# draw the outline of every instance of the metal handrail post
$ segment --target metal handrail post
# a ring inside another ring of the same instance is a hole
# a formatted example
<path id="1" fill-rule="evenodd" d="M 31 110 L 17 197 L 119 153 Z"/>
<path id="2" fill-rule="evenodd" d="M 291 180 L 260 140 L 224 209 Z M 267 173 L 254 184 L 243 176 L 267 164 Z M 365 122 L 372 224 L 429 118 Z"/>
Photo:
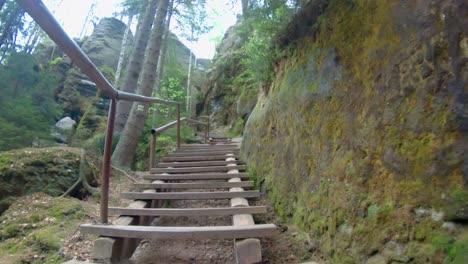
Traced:
<path id="1" fill-rule="evenodd" d="M 107 129 L 105 141 L 103 160 L 101 175 L 101 196 L 100 209 L 101 221 L 104 225 L 108 223 L 108 209 L 109 187 L 109 182 L 111 167 L 112 142 L 113 138 L 114 128 L 114 123 L 116 114 L 117 100 L 115 99 L 111 99 L 111 102 L 108 116 Z"/>
<path id="2" fill-rule="evenodd" d="M 155 161 L 156 145 L 156 141 L 157 133 L 152 133 L 151 137 L 149 161 L 149 169 L 151 170 L 154 166 Z"/>
<path id="3" fill-rule="evenodd" d="M 181 142 L 180 127 L 181 123 L 180 112 L 180 104 L 178 104 L 177 107 L 177 148 L 180 148 Z"/>

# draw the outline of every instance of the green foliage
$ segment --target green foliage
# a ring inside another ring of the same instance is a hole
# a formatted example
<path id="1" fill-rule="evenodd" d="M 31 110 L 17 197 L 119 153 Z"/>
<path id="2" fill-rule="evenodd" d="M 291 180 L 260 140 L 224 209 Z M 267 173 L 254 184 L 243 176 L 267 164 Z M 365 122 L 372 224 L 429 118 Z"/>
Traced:
<path id="1" fill-rule="evenodd" d="M 250 11 L 249 16 L 239 29 L 240 33 L 248 37 L 247 43 L 242 47 L 240 65 L 244 71 L 235 78 L 235 83 L 240 86 L 253 87 L 261 83 L 269 82 L 271 79 L 273 61 L 275 57 L 272 47 L 272 38 L 277 31 L 284 26 L 292 14 L 292 10 L 288 7 L 286 1 L 269 1 L 260 6 L 256 7 Z"/>
<path id="2" fill-rule="evenodd" d="M 108 80 L 112 83 L 114 82 L 115 78 L 115 72 L 113 68 L 107 65 L 103 65 L 99 67 L 99 69 Z"/>
<path id="3" fill-rule="evenodd" d="M 447 258 L 444 263 L 462 264 L 467 263 L 468 257 L 468 239 L 466 238 L 456 241 L 448 252 L 447 257 Z"/>
<path id="4" fill-rule="evenodd" d="M 451 250 L 454 240 L 450 237 L 444 234 L 440 234 L 433 237 L 431 242 L 435 249 L 447 253 Z"/>
<path id="5" fill-rule="evenodd" d="M 47 138 L 50 132 L 51 127 L 61 113 L 60 109 L 53 99 L 53 90 L 58 84 L 58 79 L 54 73 L 52 68 L 41 69 L 32 55 L 21 53 L 13 53 L 7 60 L 6 65 L 0 66 L 0 92 L 2 95 L 0 98 L 0 133 L 2 136 L 0 139 L 0 150 L 5 150 L 23 147 L 31 145 L 34 138 Z"/>
<path id="6" fill-rule="evenodd" d="M 106 134 L 104 133 L 100 133 L 95 135 L 89 140 L 85 143 L 84 148 L 93 152 L 101 156 L 102 156 L 104 152 L 105 138 Z M 114 135 L 112 142 L 112 152 L 114 151 L 120 137 L 120 135 Z"/>

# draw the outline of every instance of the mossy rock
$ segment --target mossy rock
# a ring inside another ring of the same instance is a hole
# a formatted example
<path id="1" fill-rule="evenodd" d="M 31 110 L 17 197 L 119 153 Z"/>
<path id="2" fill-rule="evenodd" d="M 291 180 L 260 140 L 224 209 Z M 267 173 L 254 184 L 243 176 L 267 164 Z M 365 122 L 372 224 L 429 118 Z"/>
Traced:
<path id="1" fill-rule="evenodd" d="M 4 212 L 18 197 L 37 192 L 43 192 L 53 196 L 58 196 L 62 194 L 75 183 L 79 176 L 81 150 L 76 148 L 60 147 L 55 147 L 51 148 L 31 148 L 0 152 L 0 214 Z"/>

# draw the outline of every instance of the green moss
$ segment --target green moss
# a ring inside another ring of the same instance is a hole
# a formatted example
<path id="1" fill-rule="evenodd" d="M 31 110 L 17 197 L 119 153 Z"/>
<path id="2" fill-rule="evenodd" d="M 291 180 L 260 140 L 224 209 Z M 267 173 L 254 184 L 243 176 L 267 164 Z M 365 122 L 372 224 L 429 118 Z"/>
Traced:
<path id="1" fill-rule="evenodd" d="M 35 232 L 33 232 L 32 236 L 35 244 L 39 246 L 41 250 L 46 251 L 56 251 L 60 248 L 61 244 L 60 240 L 65 238 L 64 234 L 60 227 L 58 226 L 49 226 L 51 227 L 46 227 L 39 230 Z"/>
<path id="2" fill-rule="evenodd" d="M 457 241 L 454 243 L 448 252 L 448 256 L 445 262 L 445 263 L 462 264 L 466 263 L 468 259 L 468 239 L 465 238 Z"/>
<path id="3" fill-rule="evenodd" d="M 378 205 L 374 204 L 370 206 L 369 206 L 367 210 L 367 215 L 370 219 L 374 219 L 377 218 L 379 212 L 379 208 Z"/>
<path id="4" fill-rule="evenodd" d="M 432 244 L 435 249 L 447 253 L 451 250 L 454 242 L 454 239 L 444 234 L 441 234 L 434 236 L 431 241 Z"/>
<path id="5" fill-rule="evenodd" d="M 10 263 L 61 263 L 64 259 L 58 256 L 57 252 L 62 246 L 63 241 L 75 231 L 83 219 L 85 212 L 89 213 L 92 209 L 85 209 L 79 200 L 68 198 L 55 198 L 41 194 L 30 195 L 22 198 L 7 211 L 0 218 L 0 222 L 3 223 L 0 227 L 0 259 L 6 260 Z M 38 255 L 37 258 L 31 259 L 33 255 Z"/>

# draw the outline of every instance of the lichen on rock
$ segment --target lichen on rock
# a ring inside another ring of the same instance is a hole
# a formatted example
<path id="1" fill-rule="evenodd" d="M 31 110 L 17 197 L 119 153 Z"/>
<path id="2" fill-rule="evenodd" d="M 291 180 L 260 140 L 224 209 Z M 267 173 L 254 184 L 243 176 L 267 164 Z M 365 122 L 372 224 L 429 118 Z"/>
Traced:
<path id="1" fill-rule="evenodd" d="M 449 261 L 468 257 L 458 249 L 465 246 L 468 177 L 466 166 L 466 129 L 467 121 L 466 110 L 467 58 L 463 51 L 467 25 L 462 9 L 463 1 L 362 1 L 331 0 L 327 1 L 311 1 L 291 22 L 297 26 L 297 32 L 284 32 L 295 38 L 287 41 L 279 35 L 280 46 L 289 53 L 276 62 L 275 77 L 270 88 L 259 95 L 257 103 L 246 124 L 242 153 L 255 175 L 266 182 L 268 194 L 283 221 L 291 221 L 303 230 L 309 232 L 319 241 L 320 249 L 336 263 L 374 261 L 391 258 L 399 261 L 411 259 L 415 263 L 437 262 L 441 255 Z M 443 213 L 443 217 L 417 217 L 415 209 L 420 207 Z M 315 22 L 304 23 L 311 28 L 299 28 L 296 20 L 315 17 Z M 443 220 L 456 222 L 454 230 L 443 229 Z M 448 242 L 437 238 L 442 236 L 450 237 Z M 343 226 L 349 227 L 352 232 L 344 232 Z"/>

